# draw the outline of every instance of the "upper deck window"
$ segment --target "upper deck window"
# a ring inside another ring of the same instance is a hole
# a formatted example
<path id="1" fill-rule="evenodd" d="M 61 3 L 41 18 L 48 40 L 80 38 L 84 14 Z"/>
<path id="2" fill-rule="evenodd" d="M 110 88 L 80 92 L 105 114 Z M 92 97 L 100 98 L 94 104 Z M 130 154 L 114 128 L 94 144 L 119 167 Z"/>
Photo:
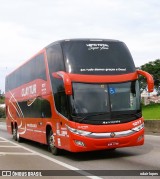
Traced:
<path id="1" fill-rule="evenodd" d="M 6 92 L 15 88 L 20 87 L 20 86 L 38 79 L 46 80 L 47 79 L 46 75 L 46 71 L 44 58 L 44 54 L 39 54 L 30 60 L 13 72 L 9 75 L 8 75 L 6 79 L 5 90 Z"/>
<path id="2" fill-rule="evenodd" d="M 75 74 L 87 74 L 104 75 L 109 74 L 107 75 L 122 74 L 131 73 L 135 71 L 135 66 L 133 60 L 129 51 L 125 44 L 123 42 L 115 41 L 65 41 L 67 42 L 63 42 L 62 46 L 63 50 L 65 63 L 67 72 Z"/>

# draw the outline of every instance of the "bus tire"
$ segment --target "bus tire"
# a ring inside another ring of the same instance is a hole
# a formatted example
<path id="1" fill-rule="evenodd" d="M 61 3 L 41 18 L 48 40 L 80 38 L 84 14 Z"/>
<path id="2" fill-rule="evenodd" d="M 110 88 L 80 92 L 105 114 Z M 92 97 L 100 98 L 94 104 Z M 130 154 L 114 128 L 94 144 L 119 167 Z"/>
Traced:
<path id="1" fill-rule="evenodd" d="M 17 140 L 17 129 L 16 125 L 13 125 L 13 133 L 12 131 L 13 138 L 16 142 Z"/>
<path id="2" fill-rule="evenodd" d="M 53 132 L 51 129 L 47 137 L 47 140 L 49 149 L 53 155 L 58 155 L 60 150 L 61 149 L 58 149 L 55 145 L 55 139 L 53 133 Z"/>
<path id="3" fill-rule="evenodd" d="M 22 142 L 22 139 L 19 135 L 18 128 L 19 127 L 15 125 L 13 128 L 13 138 L 15 141 Z"/>
<path id="4" fill-rule="evenodd" d="M 23 140 L 23 138 L 19 136 L 18 129 L 17 132 L 17 140 L 20 144 Z"/>

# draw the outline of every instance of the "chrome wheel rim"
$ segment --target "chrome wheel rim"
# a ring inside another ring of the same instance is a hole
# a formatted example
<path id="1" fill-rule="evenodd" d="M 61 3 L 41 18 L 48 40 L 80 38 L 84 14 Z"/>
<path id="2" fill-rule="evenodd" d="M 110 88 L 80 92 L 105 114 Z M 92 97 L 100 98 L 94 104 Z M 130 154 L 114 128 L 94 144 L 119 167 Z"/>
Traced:
<path id="1" fill-rule="evenodd" d="M 54 135 L 52 134 L 49 139 L 49 144 L 51 149 L 55 148 L 55 142 Z"/>

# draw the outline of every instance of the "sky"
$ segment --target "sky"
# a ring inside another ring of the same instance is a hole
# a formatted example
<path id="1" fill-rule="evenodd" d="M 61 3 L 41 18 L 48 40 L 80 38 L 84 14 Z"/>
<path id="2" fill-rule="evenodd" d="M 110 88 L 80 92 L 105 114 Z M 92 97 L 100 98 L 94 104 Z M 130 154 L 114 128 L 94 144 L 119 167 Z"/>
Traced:
<path id="1" fill-rule="evenodd" d="M 57 40 L 75 38 L 95 38 L 116 39 L 125 42 L 131 53 L 136 66 L 137 67 L 160 58 L 160 0 L 0 0 L 0 77 L 0 90 L 4 91 L 5 76 L 47 45 Z"/>

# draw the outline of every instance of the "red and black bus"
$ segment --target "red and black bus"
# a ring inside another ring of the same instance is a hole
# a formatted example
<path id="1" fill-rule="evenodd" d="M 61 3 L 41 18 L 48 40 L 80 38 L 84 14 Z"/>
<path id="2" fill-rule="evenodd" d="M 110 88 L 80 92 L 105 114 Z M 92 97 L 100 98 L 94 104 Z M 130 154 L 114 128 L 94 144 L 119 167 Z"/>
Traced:
<path id="1" fill-rule="evenodd" d="M 57 41 L 47 46 L 29 60 L 7 76 L 5 85 L 6 105 L 6 119 L 8 132 L 12 134 L 14 139 L 20 142 L 24 138 L 48 145 L 52 153 L 56 155 L 62 149 L 74 152 L 78 152 L 100 150 L 142 145 L 144 142 L 144 120 L 142 116 L 142 112 L 140 102 L 140 94 L 138 78 L 139 74 L 145 76 L 147 80 L 149 92 L 153 91 L 153 79 L 151 75 L 146 72 L 140 70 L 136 70 L 133 60 L 129 51 L 124 43 L 116 40 L 94 39 L 71 39 L 65 40 Z"/>

